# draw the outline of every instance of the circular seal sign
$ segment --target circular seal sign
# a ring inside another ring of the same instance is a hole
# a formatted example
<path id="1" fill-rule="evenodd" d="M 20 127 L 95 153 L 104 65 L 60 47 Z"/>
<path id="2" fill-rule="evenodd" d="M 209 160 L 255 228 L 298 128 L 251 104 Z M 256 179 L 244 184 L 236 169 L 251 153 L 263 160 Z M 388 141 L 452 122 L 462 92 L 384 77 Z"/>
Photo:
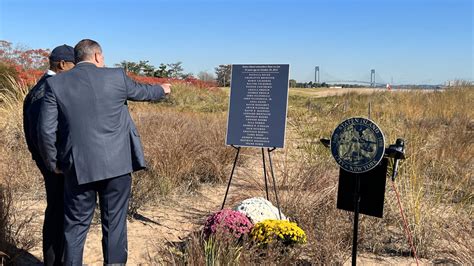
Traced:
<path id="1" fill-rule="evenodd" d="M 346 120 L 339 124 L 331 136 L 331 152 L 337 163 L 346 171 L 354 173 L 362 173 L 370 170 L 377 166 L 383 157 L 385 149 L 384 136 L 379 127 L 372 121 L 368 119 L 359 117 L 354 117 Z"/>

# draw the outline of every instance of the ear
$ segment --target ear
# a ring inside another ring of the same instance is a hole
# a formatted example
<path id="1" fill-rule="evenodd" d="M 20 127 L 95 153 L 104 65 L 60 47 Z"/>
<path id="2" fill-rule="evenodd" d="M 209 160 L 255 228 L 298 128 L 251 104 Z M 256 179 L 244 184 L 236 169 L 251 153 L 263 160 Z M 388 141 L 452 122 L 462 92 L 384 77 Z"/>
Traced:
<path id="1" fill-rule="evenodd" d="M 100 63 L 100 54 L 98 53 L 94 53 L 94 59 L 96 63 Z"/>
<path id="2" fill-rule="evenodd" d="M 63 60 L 61 60 L 58 65 L 58 69 L 63 70 L 65 69 L 66 62 Z"/>

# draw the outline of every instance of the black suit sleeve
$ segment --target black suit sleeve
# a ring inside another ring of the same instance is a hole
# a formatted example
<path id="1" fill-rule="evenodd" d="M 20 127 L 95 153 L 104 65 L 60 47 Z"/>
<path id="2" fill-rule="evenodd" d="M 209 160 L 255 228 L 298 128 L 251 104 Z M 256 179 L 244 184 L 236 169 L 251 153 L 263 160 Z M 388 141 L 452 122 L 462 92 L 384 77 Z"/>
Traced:
<path id="1" fill-rule="evenodd" d="M 38 143 L 40 154 L 44 161 L 46 166 L 50 171 L 54 171 L 56 168 L 57 158 L 56 138 L 58 123 L 58 107 L 56 97 L 54 93 L 48 84 L 45 89 L 45 93 L 43 101 L 40 110 L 38 125 Z"/>
<path id="2" fill-rule="evenodd" d="M 32 153 L 34 152 L 32 140 L 32 137 L 30 133 L 30 124 L 28 114 L 28 109 L 31 103 L 31 91 L 26 97 L 23 104 L 23 128 L 28 149 Z"/>
<path id="3" fill-rule="evenodd" d="M 123 73 L 124 79 L 127 91 L 127 99 L 134 101 L 156 101 L 162 98 L 165 94 L 163 88 L 159 85 L 151 85 L 138 83 L 136 82 L 126 75 L 125 70 Z"/>

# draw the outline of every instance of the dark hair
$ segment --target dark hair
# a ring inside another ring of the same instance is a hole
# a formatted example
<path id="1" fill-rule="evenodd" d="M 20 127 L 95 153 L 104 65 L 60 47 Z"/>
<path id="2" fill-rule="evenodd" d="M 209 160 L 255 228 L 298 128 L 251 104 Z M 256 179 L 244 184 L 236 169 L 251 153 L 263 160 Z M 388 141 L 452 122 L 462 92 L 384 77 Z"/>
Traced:
<path id="1" fill-rule="evenodd" d="M 75 60 L 76 63 L 90 59 L 91 59 L 95 52 L 103 53 L 100 45 L 96 41 L 88 39 L 84 39 L 80 41 L 79 41 L 74 48 Z"/>
<path id="2" fill-rule="evenodd" d="M 51 67 L 48 67 L 52 70 L 57 69 L 60 63 L 59 61 L 54 61 L 50 59 L 49 62 L 49 66 Z"/>

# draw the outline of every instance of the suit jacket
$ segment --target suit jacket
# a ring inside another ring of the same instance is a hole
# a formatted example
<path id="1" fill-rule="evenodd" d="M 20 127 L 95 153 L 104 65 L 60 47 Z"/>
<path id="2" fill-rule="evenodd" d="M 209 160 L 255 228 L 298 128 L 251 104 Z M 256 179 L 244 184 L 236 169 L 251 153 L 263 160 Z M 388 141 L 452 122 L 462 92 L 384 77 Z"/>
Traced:
<path id="1" fill-rule="evenodd" d="M 132 119 L 129 115 L 130 127 L 130 137 L 131 147 L 132 165 L 133 171 L 138 171 L 146 168 L 146 162 L 145 162 L 143 150 L 140 138 L 140 136 L 136 127 Z M 129 114 L 128 109 L 128 105 L 125 105 L 126 111 Z"/>
<path id="2" fill-rule="evenodd" d="M 85 62 L 76 65 L 73 69 L 48 79 L 43 102 L 40 112 L 38 133 L 39 137 L 39 149 L 48 169 L 53 170 L 57 167 L 67 174 L 74 169 L 76 173 L 78 184 L 83 184 L 111 178 L 133 172 L 132 156 L 137 156 L 137 151 L 132 151 L 133 136 L 139 138 L 138 133 L 134 134 L 134 126 L 131 122 L 130 115 L 126 106 L 126 100 L 139 101 L 149 101 L 158 100 L 164 96 L 163 88 L 158 85 L 148 85 L 136 83 L 126 75 L 123 69 L 105 68 L 98 68 L 93 64 Z M 138 156 L 144 156 L 141 146 L 138 151 Z"/>
<path id="3" fill-rule="evenodd" d="M 37 83 L 29 92 L 25 98 L 23 105 L 23 127 L 26 141 L 28 148 L 32 155 L 33 160 L 42 164 L 42 160 L 39 152 L 37 135 L 37 126 L 40 108 L 45 91 L 46 81 L 52 75 L 44 74 Z"/>

